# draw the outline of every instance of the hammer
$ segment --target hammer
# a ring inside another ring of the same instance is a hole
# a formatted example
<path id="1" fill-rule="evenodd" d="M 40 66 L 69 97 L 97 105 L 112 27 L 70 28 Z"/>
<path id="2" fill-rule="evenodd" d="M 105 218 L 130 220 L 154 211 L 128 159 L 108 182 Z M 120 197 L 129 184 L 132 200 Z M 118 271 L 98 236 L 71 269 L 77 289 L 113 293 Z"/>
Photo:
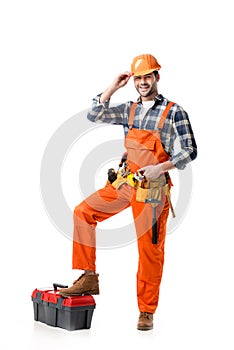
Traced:
<path id="1" fill-rule="evenodd" d="M 156 213 L 156 204 L 158 204 L 161 202 L 157 199 L 152 198 L 150 199 L 145 199 L 145 203 L 150 203 L 152 206 L 152 239 L 152 244 L 157 244 L 158 242 L 157 222 Z"/>

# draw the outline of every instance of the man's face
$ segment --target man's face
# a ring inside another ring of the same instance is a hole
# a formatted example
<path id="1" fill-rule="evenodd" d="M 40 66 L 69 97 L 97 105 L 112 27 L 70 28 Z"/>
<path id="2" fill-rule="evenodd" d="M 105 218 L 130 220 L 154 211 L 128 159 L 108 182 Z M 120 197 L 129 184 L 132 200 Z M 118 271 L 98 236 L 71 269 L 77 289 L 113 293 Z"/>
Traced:
<path id="1" fill-rule="evenodd" d="M 157 81 L 159 80 L 159 76 L 157 73 L 156 77 L 154 73 L 150 73 L 145 75 L 139 76 L 134 76 L 134 81 L 135 87 L 138 92 L 143 100 L 149 100 L 157 95 Z"/>

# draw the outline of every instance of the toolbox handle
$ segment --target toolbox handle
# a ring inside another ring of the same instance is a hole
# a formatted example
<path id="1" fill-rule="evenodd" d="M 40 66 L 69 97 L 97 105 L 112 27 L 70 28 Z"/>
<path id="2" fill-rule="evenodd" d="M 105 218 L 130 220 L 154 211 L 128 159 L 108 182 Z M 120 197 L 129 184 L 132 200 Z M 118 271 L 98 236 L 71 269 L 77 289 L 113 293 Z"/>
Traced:
<path id="1" fill-rule="evenodd" d="M 58 283 L 53 283 L 53 287 L 56 292 L 57 290 L 57 288 L 68 288 L 68 286 L 67 285 L 63 285 Z"/>

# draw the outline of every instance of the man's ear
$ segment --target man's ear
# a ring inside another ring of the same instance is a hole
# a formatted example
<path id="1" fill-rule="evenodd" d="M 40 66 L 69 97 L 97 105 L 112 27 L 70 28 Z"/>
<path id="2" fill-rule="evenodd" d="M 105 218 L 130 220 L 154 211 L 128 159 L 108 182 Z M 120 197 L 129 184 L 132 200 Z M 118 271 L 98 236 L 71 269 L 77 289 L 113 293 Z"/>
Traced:
<path id="1" fill-rule="evenodd" d="M 159 72 L 156 76 L 156 81 L 158 82 L 160 80 L 160 76 Z"/>

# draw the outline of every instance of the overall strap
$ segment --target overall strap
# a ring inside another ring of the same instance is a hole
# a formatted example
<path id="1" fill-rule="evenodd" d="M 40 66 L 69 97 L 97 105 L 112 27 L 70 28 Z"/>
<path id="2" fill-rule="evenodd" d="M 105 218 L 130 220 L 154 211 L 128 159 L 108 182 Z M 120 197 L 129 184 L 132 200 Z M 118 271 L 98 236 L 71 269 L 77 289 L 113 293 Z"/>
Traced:
<path id="1" fill-rule="evenodd" d="M 164 111 L 163 112 L 158 124 L 158 129 L 160 129 L 160 131 L 163 127 L 168 114 L 170 109 L 174 104 L 174 102 L 169 102 Z"/>
<path id="2" fill-rule="evenodd" d="M 160 129 L 160 131 L 163 127 L 166 119 L 171 108 L 174 104 L 174 102 L 169 102 L 164 111 L 163 112 L 158 124 L 158 129 Z M 129 122 L 128 123 L 129 129 L 133 129 L 132 128 L 134 121 L 135 111 L 137 104 L 137 102 L 133 102 L 133 103 L 130 108 Z"/>
<path id="3" fill-rule="evenodd" d="M 130 112 L 128 125 L 129 129 L 133 129 L 132 128 L 134 121 L 135 110 L 137 105 L 137 102 L 135 102 L 131 105 L 130 110 Z"/>

